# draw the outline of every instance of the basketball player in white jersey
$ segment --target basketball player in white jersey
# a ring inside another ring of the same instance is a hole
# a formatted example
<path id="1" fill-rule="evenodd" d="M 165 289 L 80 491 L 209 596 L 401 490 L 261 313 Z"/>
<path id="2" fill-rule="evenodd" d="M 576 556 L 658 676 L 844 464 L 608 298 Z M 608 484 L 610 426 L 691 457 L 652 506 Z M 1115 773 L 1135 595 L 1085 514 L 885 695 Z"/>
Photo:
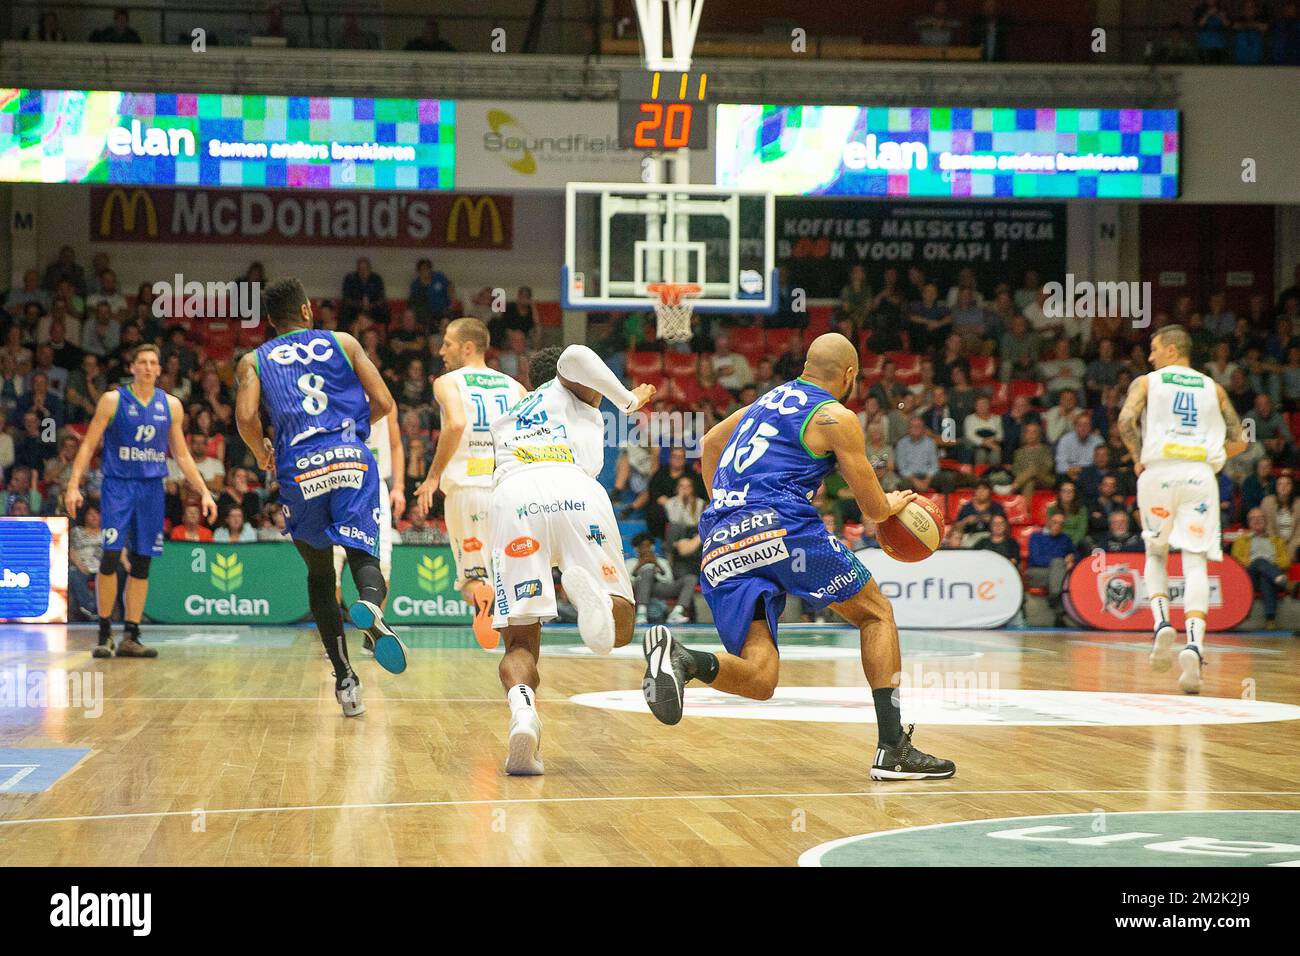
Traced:
<path id="1" fill-rule="evenodd" d="M 1227 459 L 1245 449 L 1239 418 L 1224 390 L 1212 378 L 1191 368 L 1191 338 L 1183 326 L 1171 325 L 1159 329 L 1152 338 L 1149 359 L 1153 371 L 1133 381 L 1119 418 L 1120 434 L 1137 463 L 1137 499 L 1142 518 L 1146 553 L 1144 576 L 1155 625 L 1150 662 L 1154 671 L 1166 672 L 1172 664 L 1176 631 L 1171 625 L 1167 559 L 1170 546 L 1181 550 L 1184 579 L 1183 599 L 1187 645 L 1178 655 L 1180 687 L 1187 694 L 1201 692 L 1202 650 L 1209 600 L 1208 560 L 1222 560 L 1219 499 L 1217 473 Z"/>
<path id="2" fill-rule="evenodd" d="M 376 461 L 380 480 L 379 555 L 381 572 L 385 582 L 391 586 L 392 547 L 395 534 L 394 522 L 402 517 L 405 509 L 404 476 L 405 465 L 397 420 L 397 408 L 387 416 L 373 423 L 366 443 Z M 337 546 L 333 549 L 336 578 L 341 582 L 346 555 L 343 548 Z M 363 650 L 373 654 L 374 640 L 367 631 L 363 636 Z M 340 587 L 339 598 L 342 604 Z"/>
<path id="3" fill-rule="evenodd" d="M 444 515 L 457 569 L 456 588 L 474 609 L 473 630 L 479 644 L 490 651 L 499 644 L 499 636 L 491 625 L 491 568 L 486 548 L 489 537 L 488 511 L 492 492 L 494 459 L 489 425 L 505 413 L 526 393 L 524 387 L 512 378 L 484 363 L 490 337 L 486 325 L 477 318 L 458 318 L 447 325 L 440 353 L 447 371 L 436 379 L 433 393 L 439 405 L 441 427 L 434 458 L 427 475 L 415 494 L 427 513 L 431 509 L 433 494 L 441 484 L 445 494 Z"/>
<path id="4" fill-rule="evenodd" d="M 505 654 L 498 670 L 511 710 L 507 774 L 543 774 L 540 750 L 541 728 L 536 709 L 541 624 L 558 616 L 551 568 L 561 566 L 564 593 L 577 612 L 579 633 L 590 649 L 602 655 L 631 642 L 635 616 L 633 593 L 622 552 L 621 539 L 608 494 L 595 478 L 604 463 L 605 428 L 599 406 L 603 396 L 626 414 L 637 411 L 654 395 L 654 386 L 644 384 L 629 392 L 590 347 L 576 345 L 543 349 L 530 361 L 530 380 L 539 385 L 490 427 L 495 453 L 494 488 L 489 519 L 494 580 L 493 624 L 505 637 Z"/>

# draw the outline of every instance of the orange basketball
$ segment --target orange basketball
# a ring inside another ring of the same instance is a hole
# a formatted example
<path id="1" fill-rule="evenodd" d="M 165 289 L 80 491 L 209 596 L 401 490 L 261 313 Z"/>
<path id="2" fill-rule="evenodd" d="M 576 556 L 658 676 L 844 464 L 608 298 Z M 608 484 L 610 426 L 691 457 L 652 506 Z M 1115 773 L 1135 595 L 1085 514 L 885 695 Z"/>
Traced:
<path id="1" fill-rule="evenodd" d="M 918 562 L 928 557 L 939 548 L 944 536 L 944 522 L 942 513 L 938 505 L 928 497 L 919 496 L 901 511 L 878 525 L 877 538 L 882 548 L 889 556 L 904 562 Z"/>

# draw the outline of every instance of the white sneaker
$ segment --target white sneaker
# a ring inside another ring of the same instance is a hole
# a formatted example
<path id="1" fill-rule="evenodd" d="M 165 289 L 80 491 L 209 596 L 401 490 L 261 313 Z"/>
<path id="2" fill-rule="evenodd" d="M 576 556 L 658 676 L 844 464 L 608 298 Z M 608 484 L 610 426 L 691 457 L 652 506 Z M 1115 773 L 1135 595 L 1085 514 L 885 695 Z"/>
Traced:
<path id="1" fill-rule="evenodd" d="M 341 706 L 345 717 L 355 717 L 364 714 L 366 710 L 366 706 L 362 698 L 362 689 L 359 680 L 354 677 L 344 678 L 341 686 L 335 689 L 336 698 Z"/>
<path id="2" fill-rule="evenodd" d="M 609 596 L 587 570 L 574 566 L 563 571 L 561 580 L 564 591 L 575 608 L 578 616 L 577 627 L 584 642 L 595 654 L 606 655 L 613 650 L 615 635 L 615 627 Z"/>
<path id="3" fill-rule="evenodd" d="M 1203 662 L 1200 652 L 1195 646 L 1189 645 L 1179 653 L 1178 660 L 1180 668 L 1179 685 L 1185 693 L 1194 695 L 1199 694 L 1202 686 L 1202 670 Z"/>
<path id="4" fill-rule="evenodd" d="M 666 623 L 670 625 L 677 625 L 690 623 L 687 615 L 681 607 L 677 605 L 669 614 L 667 618 Z"/>
<path id="5" fill-rule="evenodd" d="M 648 615 L 646 607 L 640 604 L 636 609 L 634 624 L 638 626 L 643 625 L 648 623 Z"/>
<path id="6" fill-rule="evenodd" d="M 1169 671 L 1173 661 L 1173 649 L 1177 636 L 1177 632 L 1168 622 L 1164 622 L 1155 629 L 1152 647 L 1149 658 L 1152 671 L 1158 673 Z"/>
<path id="7" fill-rule="evenodd" d="M 535 709 L 530 707 L 520 707 L 512 716 L 509 729 L 508 754 L 505 770 L 508 775 L 540 775 L 544 773 L 543 763 L 540 751 L 541 729 L 541 721 Z"/>

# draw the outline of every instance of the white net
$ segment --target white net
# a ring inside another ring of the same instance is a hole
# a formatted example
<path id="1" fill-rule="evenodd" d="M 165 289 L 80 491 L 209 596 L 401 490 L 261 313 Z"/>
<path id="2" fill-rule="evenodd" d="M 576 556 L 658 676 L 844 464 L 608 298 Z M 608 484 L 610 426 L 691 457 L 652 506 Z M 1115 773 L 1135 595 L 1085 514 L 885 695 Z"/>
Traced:
<path id="1" fill-rule="evenodd" d="M 647 286 L 647 291 L 654 296 L 654 308 L 657 320 L 657 337 L 662 340 L 672 342 L 687 342 L 692 336 L 691 323 L 694 307 L 692 297 L 700 295 L 702 289 L 699 285 L 678 283 L 655 283 Z"/>

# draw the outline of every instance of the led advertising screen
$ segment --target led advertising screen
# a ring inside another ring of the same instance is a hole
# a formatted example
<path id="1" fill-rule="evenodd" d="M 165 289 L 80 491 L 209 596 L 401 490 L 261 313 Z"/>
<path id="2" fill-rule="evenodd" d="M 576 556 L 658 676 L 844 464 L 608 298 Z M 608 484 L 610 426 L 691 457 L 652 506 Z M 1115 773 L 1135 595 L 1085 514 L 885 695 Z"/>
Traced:
<path id="1" fill-rule="evenodd" d="M 1175 110 L 1113 109 L 919 108 L 911 107 L 729 105 L 716 108 L 716 183 L 721 186 L 768 189 L 780 195 L 879 197 L 933 197 L 1150 199 L 1173 198 L 1179 194 L 1179 113 Z"/>
<path id="2" fill-rule="evenodd" d="M 316 97 L 19 89 L 0 89 L 0 181 L 16 182 L 382 190 L 450 189 L 454 187 L 455 109 L 451 100 L 348 97 Z"/>
<path id="3" fill-rule="evenodd" d="M 69 523 L 66 517 L 45 518 L 35 517 L 2 517 L 0 521 L 0 622 L 45 622 L 68 623 L 68 579 Z"/>

